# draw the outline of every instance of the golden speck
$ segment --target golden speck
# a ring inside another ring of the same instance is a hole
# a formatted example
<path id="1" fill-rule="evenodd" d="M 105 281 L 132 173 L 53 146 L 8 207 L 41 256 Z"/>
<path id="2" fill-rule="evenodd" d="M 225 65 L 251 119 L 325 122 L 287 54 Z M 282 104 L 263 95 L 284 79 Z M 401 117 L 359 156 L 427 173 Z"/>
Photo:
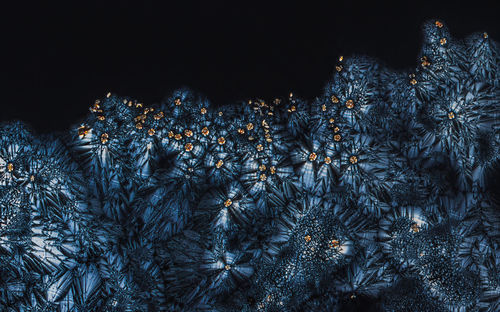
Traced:
<path id="1" fill-rule="evenodd" d="M 483 34 L 483 38 L 485 39 L 488 38 L 488 35 L 485 31 Z"/>
<path id="2" fill-rule="evenodd" d="M 304 238 L 304 239 L 306 242 L 310 242 L 311 240 L 311 236 L 310 235 L 306 235 Z"/>
<path id="3" fill-rule="evenodd" d="M 193 172 L 194 170 L 192 167 L 188 167 L 187 169 L 189 172 Z"/>
<path id="4" fill-rule="evenodd" d="M 447 39 L 445 38 L 441 38 L 440 40 L 440 44 L 443 45 L 445 45 L 447 43 Z"/>
<path id="5" fill-rule="evenodd" d="M 419 232 L 420 229 L 417 223 L 414 223 L 413 225 L 412 223 L 411 230 L 416 233 Z"/>
<path id="6" fill-rule="evenodd" d="M 224 202 L 224 206 L 227 207 L 228 207 L 232 204 L 232 200 L 230 199 L 228 199 Z"/>
<path id="7" fill-rule="evenodd" d="M 246 126 L 247 130 L 252 130 L 254 127 L 253 123 L 248 123 Z"/>
<path id="8" fill-rule="evenodd" d="M 261 171 L 265 171 L 266 170 L 266 166 L 264 164 L 260 164 L 262 165 L 259 165 L 259 170 Z"/>
<path id="9" fill-rule="evenodd" d="M 261 174 L 259 178 L 260 178 L 261 181 L 265 181 L 267 178 L 267 177 L 264 173 L 262 174 Z"/>
<path id="10" fill-rule="evenodd" d="M 108 92 L 106 96 L 108 99 L 111 95 L 111 92 Z"/>
<path id="11" fill-rule="evenodd" d="M 263 145 L 262 144 L 258 144 L 256 147 L 258 151 L 262 151 L 263 149 Z"/>
<path id="12" fill-rule="evenodd" d="M 174 101 L 174 103 L 176 106 L 180 106 L 182 103 L 180 98 L 176 98 Z"/>
<path id="13" fill-rule="evenodd" d="M 326 156 L 328 157 L 325 157 L 325 162 L 326 164 L 330 164 L 332 162 L 330 157 Z"/>
<path id="14" fill-rule="evenodd" d="M 193 144 L 191 143 L 186 143 L 185 146 L 185 151 L 189 152 L 190 151 L 193 149 Z"/>
<path id="15" fill-rule="evenodd" d="M 339 72 L 343 69 L 343 66 L 342 65 L 338 65 L 335 67 L 338 73 Z"/>
<path id="16" fill-rule="evenodd" d="M 356 164 L 358 161 L 358 160 L 357 156 L 354 156 L 354 155 L 350 157 L 349 160 L 352 164 Z"/>
<path id="17" fill-rule="evenodd" d="M 331 98 L 332 103 L 336 103 L 335 104 L 339 102 L 339 99 L 334 95 L 332 95 Z"/>
<path id="18" fill-rule="evenodd" d="M 276 169 L 275 166 L 271 166 L 270 168 L 270 172 L 271 174 L 275 174 L 276 173 Z"/>
<path id="19" fill-rule="evenodd" d="M 207 110 L 204 106 L 203 109 L 202 107 L 200 111 L 202 115 L 206 114 L 207 112 Z"/>
<path id="20" fill-rule="evenodd" d="M 102 143 L 104 144 L 108 142 L 109 138 L 109 135 L 107 133 L 103 133 L 100 138 Z"/>
<path id="21" fill-rule="evenodd" d="M 439 20 L 438 22 L 436 19 L 435 24 L 438 28 L 442 28 L 443 26 L 443 25 Z"/>
<path id="22" fill-rule="evenodd" d="M 218 140 L 218 144 L 222 145 L 226 143 L 226 141 L 224 137 L 220 137 Z"/>
<path id="23" fill-rule="evenodd" d="M 427 56 L 423 56 L 421 59 L 421 64 L 424 68 L 425 67 L 430 65 L 430 63 L 428 59 Z"/>
<path id="24" fill-rule="evenodd" d="M 413 85 L 417 84 L 417 80 L 414 78 L 410 80 L 410 83 Z"/>
<path id="25" fill-rule="evenodd" d="M 339 56 L 339 61 L 342 62 L 343 60 L 343 56 L 341 56 L 343 55 Z"/>
<path id="26" fill-rule="evenodd" d="M 290 98 L 293 97 L 293 93 L 291 91 L 289 95 Z"/>
<path id="27" fill-rule="evenodd" d="M 187 129 L 184 130 L 184 134 L 186 137 L 190 137 L 194 134 L 193 133 L 191 130 Z"/>
<path id="28" fill-rule="evenodd" d="M 340 130 L 339 127 L 336 127 L 332 130 L 334 130 L 334 133 L 340 132 L 338 131 Z"/>
<path id="29" fill-rule="evenodd" d="M 253 136 L 249 136 L 248 139 L 249 140 L 251 141 L 255 139 L 254 138 Z"/>
<path id="30" fill-rule="evenodd" d="M 218 116 L 223 116 L 223 112 L 221 111 L 219 111 L 218 114 Z"/>
<path id="31" fill-rule="evenodd" d="M 203 127 L 201 131 L 201 133 L 205 136 L 207 136 L 209 133 L 209 129 L 207 127 Z"/>
<path id="32" fill-rule="evenodd" d="M 34 182 L 35 178 L 35 176 L 33 175 L 30 176 L 30 181 L 33 182 Z"/>
<path id="33" fill-rule="evenodd" d="M 168 137 L 170 138 L 174 137 L 174 132 L 173 131 L 169 131 L 168 133 Z"/>
<path id="34" fill-rule="evenodd" d="M 225 265 L 225 270 L 230 270 L 231 268 L 232 267 L 228 264 Z"/>
<path id="35" fill-rule="evenodd" d="M 309 155 L 309 161 L 313 161 L 316 160 L 317 156 L 317 154 L 313 152 Z"/>
<path id="36" fill-rule="evenodd" d="M 294 105 L 292 105 L 288 111 L 289 112 L 295 112 L 296 110 L 296 106 Z"/>
<path id="37" fill-rule="evenodd" d="M 143 104 L 141 103 L 137 103 L 136 106 L 136 108 L 142 108 L 143 106 Z"/>
<path id="38" fill-rule="evenodd" d="M 8 172 L 12 172 L 14 169 L 14 165 L 12 163 L 8 163 L 7 166 L 7 168 Z"/>
<path id="39" fill-rule="evenodd" d="M 346 106 L 348 109 L 352 109 L 354 106 L 354 101 L 350 99 L 351 100 L 347 100 L 346 102 Z"/>
<path id="40" fill-rule="evenodd" d="M 154 115 L 154 119 L 157 120 L 159 120 L 164 117 L 164 114 L 161 110 L 160 112 Z"/>
<path id="41" fill-rule="evenodd" d="M 142 123 L 137 123 L 136 126 L 136 128 L 140 130 L 140 129 L 144 128 L 143 127 Z"/>
<path id="42" fill-rule="evenodd" d="M 177 140 L 181 140 L 182 139 L 182 135 L 180 134 L 175 134 L 174 138 Z"/>
<path id="43" fill-rule="evenodd" d="M 130 107 L 134 104 L 133 103 L 132 101 L 128 101 L 127 106 Z M 124 102 L 125 104 L 126 99 Z"/>
<path id="44" fill-rule="evenodd" d="M 221 160 L 218 160 L 218 161 L 215 166 L 217 167 L 215 168 L 219 168 L 222 167 L 224 163 L 223 160 L 219 159 Z"/>
<path id="45" fill-rule="evenodd" d="M 454 112 L 450 112 L 452 111 L 448 112 L 448 117 L 450 120 L 455 118 L 455 116 Z"/>
<path id="46" fill-rule="evenodd" d="M 329 121 L 329 123 L 334 123 L 335 121 L 335 119 L 334 118 L 330 118 Z"/>
<path id="47" fill-rule="evenodd" d="M 151 136 L 153 136 L 155 133 L 155 129 L 152 128 L 148 130 L 148 134 Z"/>
<path id="48" fill-rule="evenodd" d="M 81 125 L 78 129 L 78 136 L 79 134 L 80 138 L 84 138 L 86 134 L 89 134 L 87 133 L 91 130 L 85 125 Z"/>
<path id="49" fill-rule="evenodd" d="M 337 141 L 337 142 L 341 140 L 341 135 L 337 134 L 335 135 L 334 136 L 334 140 Z"/>
<path id="50" fill-rule="evenodd" d="M 339 241 L 334 239 L 335 240 L 330 241 L 330 245 L 332 248 L 336 248 L 340 246 L 340 245 Z"/>
<path id="51" fill-rule="evenodd" d="M 238 131 L 239 134 L 244 134 L 245 132 L 245 130 L 241 128 L 239 128 Z"/>
<path id="52" fill-rule="evenodd" d="M 326 105 L 323 104 L 322 107 L 322 111 L 326 111 L 327 109 Z"/>

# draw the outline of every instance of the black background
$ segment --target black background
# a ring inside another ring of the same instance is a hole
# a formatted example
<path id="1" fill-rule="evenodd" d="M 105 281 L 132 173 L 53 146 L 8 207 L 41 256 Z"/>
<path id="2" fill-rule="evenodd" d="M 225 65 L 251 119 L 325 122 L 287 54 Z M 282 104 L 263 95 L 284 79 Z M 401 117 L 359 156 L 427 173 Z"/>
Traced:
<path id="1" fill-rule="evenodd" d="M 473 1 L 467 4 L 413 1 L 397 4 L 355 1 L 337 2 L 333 1 L 311 4 L 307 1 L 269 2 L 162 1 L 157 3 L 145 1 L 70 1 L 59 3 L 41 1 L 37 3 L 18 2 L 5 5 L 1 8 L 2 49 L 0 121 L 19 119 L 29 123 L 42 133 L 66 129 L 85 115 L 95 99 L 102 97 L 109 91 L 125 96 L 130 96 L 147 104 L 156 103 L 180 86 L 187 86 L 206 95 L 216 105 L 230 104 L 240 100 L 257 97 L 267 100 L 293 92 L 297 95 L 309 99 L 321 94 L 323 87 L 332 74 L 336 59 L 340 55 L 364 54 L 377 58 L 396 69 L 412 68 L 417 64 L 417 54 L 421 44 L 421 24 L 428 19 L 439 18 L 447 24 L 454 36 L 461 38 L 475 31 L 487 31 L 493 39 L 500 40 L 499 11 L 494 2 Z"/>

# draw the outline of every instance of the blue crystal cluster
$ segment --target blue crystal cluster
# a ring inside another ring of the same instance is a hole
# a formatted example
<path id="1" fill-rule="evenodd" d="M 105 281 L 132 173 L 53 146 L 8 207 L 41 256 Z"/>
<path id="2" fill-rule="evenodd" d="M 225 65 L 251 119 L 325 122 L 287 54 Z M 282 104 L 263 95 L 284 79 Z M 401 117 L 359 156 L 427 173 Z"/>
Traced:
<path id="1" fill-rule="evenodd" d="M 371 301 L 374 309 L 385 311 L 500 311 L 500 209 L 493 179 L 500 169 L 500 46 L 484 33 L 474 34 L 464 40 L 454 40 L 439 20 L 424 24 L 424 42 L 418 67 L 411 71 L 394 71 L 367 57 L 338 58 L 335 73 L 320 96 L 309 102 L 292 95 L 267 102 L 257 98 L 230 106 L 214 107 L 205 97 L 182 88 L 157 105 L 147 106 L 133 99 L 110 94 L 95 102 L 86 118 L 63 135 L 37 135 L 20 121 L 0 124 L 0 311 L 345 311 L 360 298 Z"/>

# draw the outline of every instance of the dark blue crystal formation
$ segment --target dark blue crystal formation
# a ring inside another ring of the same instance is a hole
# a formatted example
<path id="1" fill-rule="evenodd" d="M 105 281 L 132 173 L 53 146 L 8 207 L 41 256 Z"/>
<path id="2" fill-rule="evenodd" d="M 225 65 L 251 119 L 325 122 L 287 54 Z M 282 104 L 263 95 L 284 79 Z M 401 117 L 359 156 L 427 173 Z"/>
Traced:
<path id="1" fill-rule="evenodd" d="M 327 84 L 322 95 L 309 102 L 292 95 L 269 102 L 255 99 L 225 107 L 214 107 L 206 98 L 182 88 L 157 105 L 147 106 L 135 100 L 110 93 L 90 107 L 91 114 L 64 135 L 38 136 L 21 122 L 3 123 L 0 129 L 0 311 L 349 311 L 363 299 L 375 311 L 500 311 L 500 213 L 494 180 L 499 171 L 500 123 L 500 47 L 484 33 L 474 34 L 464 40 L 454 40 L 439 20 L 424 24 L 424 42 L 417 68 L 409 72 L 391 70 L 366 57 L 339 58 L 334 76 Z"/>

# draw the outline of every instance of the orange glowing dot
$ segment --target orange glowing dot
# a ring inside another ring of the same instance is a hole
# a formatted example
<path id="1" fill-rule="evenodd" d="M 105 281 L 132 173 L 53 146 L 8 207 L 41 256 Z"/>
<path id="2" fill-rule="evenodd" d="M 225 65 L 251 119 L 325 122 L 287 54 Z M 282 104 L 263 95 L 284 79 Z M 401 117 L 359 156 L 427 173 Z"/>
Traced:
<path id="1" fill-rule="evenodd" d="M 323 104 L 322 107 L 322 111 L 326 111 L 327 109 L 326 105 Z"/>
<path id="2" fill-rule="evenodd" d="M 266 170 L 266 166 L 264 164 L 260 164 L 262 165 L 259 165 L 259 170 L 261 171 L 265 171 Z"/>
<path id="3" fill-rule="evenodd" d="M 412 223 L 411 230 L 416 233 L 419 232 L 420 228 L 419 228 L 418 224 L 414 223 L 413 225 Z"/>
<path id="4" fill-rule="evenodd" d="M 108 99 L 111 95 L 111 92 L 108 92 L 106 96 Z"/>
<path id="5" fill-rule="evenodd" d="M 352 164 L 356 164 L 358 161 L 358 160 L 357 156 L 354 156 L 354 155 L 350 157 L 349 160 Z"/>
<path id="6" fill-rule="evenodd" d="M 338 65 L 335 67 L 338 73 L 339 72 L 343 69 L 343 66 L 342 65 Z"/>
<path id="7" fill-rule="evenodd" d="M 488 38 L 488 35 L 485 31 L 483 34 L 483 38 L 485 39 Z"/>
<path id="8" fill-rule="evenodd" d="M 159 120 L 164 117 L 164 113 L 160 111 L 160 112 L 154 115 L 154 118 L 155 120 Z"/>
<path id="9" fill-rule="evenodd" d="M 417 80 L 413 78 L 413 79 L 410 80 L 410 83 L 413 85 L 417 84 Z"/>
<path id="10" fill-rule="evenodd" d="M 340 130 L 339 127 L 336 127 L 332 130 L 334 130 L 334 133 L 340 132 L 338 131 Z"/>
<path id="11" fill-rule="evenodd" d="M 341 140 L 341 135 L 337 134 L 335 135 L 334 136 L 334 140 L 337 141 L 337 142 Z"/>
<path id="12" fill-rule="evenodd" d="M 238 131 L 239 134 L 244 134 L 245 132 L 245 130 L 241 128 L 239 128 Z"/>
<path id="13" fill-rule="evenodd" d="M 435 21 L 435 25 L 439 28 L 442 28 L 443 26 L 443 24 L 439 21 Z"/>
<path id="14" fill-rule="evenodd" d="M 450 120 L 455 118 L 455 116 L 454 112 L 450 112 L 452 111 L 448 112 L 448 117 Z"/>
<path id="15" fill-rule="evenodd" d="M 105 116 L 101 115 L 100 115 L 96 118 L 99 118 L 97 119 L 101 121 L 105 120 Z"/>
<path id="16" fill-rule="evenodd" d="M 186 143 L 185 146 L 185 151 L 189 152 L 190 151 L 193 149 L 193 144 L 191 143 Z"/>
<path id="17" fill-rule="evenodd" d="M 335 104 L 339 102 L 339 99 L 334 95 L 332 95 L 331 98 L 332 103 L 336 103 Z"/>
<path id="18" fill-rule="evenodd" d="M 310 242 L 311 240 L 311 236 L 310 235 L 306 235 L 304 238 L 304 239 L 306 242 Z"/>
<path id="19" fill-rule="evenodd" d="M 263 145 L 262 144 L 258 144 L 256 147 L 258 151 L 262 151 L 263 149 Z"/>
<path id="20" fill-rule="evenodd" d="M 334 241 L 333 239 L 330 243 L 330 245 L 332 248 L 336 248 L 340 246 L 340 245 L 339 241 L 334 239 Z"/>
<path id="21" fill-rule="evenodd" d="M 267 178 L 267 177 L 264 173 L 259 176 L 259 177 L 261 181 L 265 181 Z"/>
<path id="22" fill-rule="evenodd" d="M 87 135 L 89 133 L 90 129 L 91 128 L 89 128 L 85 125 L 81 125 L 78 129 L 78 136 L 79 134 L 80 138 L 84 138 L 86 134 Z"/>
<path id="23" fill-rule="evenodd" d="M 288 111 L 291 112 L 295 112 L 296 110 L 296 106 L 294 105 L 292 105 Z"/>
<path id="24" fill-rule="evenodd" d="M 246 126 L 247 130 L 252 130 L 254 127 L 253 123 L 248 123 Z"/>
<path id="25" fill-rule="evenodd" d="M 148 130 L 148 134 L 151 136 L 153 136 L 155 133 L 155 129 L 152 128 Z"/>
<path id="26" fill-rule="evenodd" d="M 193 133 L 191 130 L 187 129 L 184 130 L 184 134 L 186 137 L 190 137 L 194 134 Z"/>
<path id="27" fill-rule="evenodd" d="M 30 181 L 33 182 L 35 181 L 35 176 L 33 175 L 30 176 Z"/>
<path id="28" fill-rule="evenodd" d="M 218 144 L 222 145 L 226 143 L 226 141 L 224 137 L 220 137 L 218 140 Z"/>
<path id="29" fill-rule="evenodd" d="M 224 163 L 223 160 L 218 160 L 218 161 L 215 166 L 217 167 L 215 168 L 219 168 L 222 167 Z"/>
<path id="30" fill-rule="evenodd" d="M 447 39 L 445 38 L 441 38 L 440 40 L 440 44 L 443 45 L 445 45 L 447 43 Z"/>
<path id="31" fill-rule="evenodd" d="M 228 199 L 224 202 L 224 206 L 227 207 L 228 207 L 232 204 L 232 200 L 230 199 Z"/>
<path id="32" fill-rule="evenodd" d="M 200 114 L 204 114 L 203 115 L 207 113 L 207 110 L 204 106 L 203 108 L 201 108 L 200 112 L 202 113 Z"/>
<path id="33" fill-rule="evenodd" d="M 347 100 L 346 102 L 346 106 L 348 109 L 352 109 L 354 106 L 354 101 L 350 99 L 351 100 Z"/>
<path id="34" fill-rule="evenodd" d="M 339 61 L 342 62 L 343 60 L 343 56 L 339 56 Z"/>
<path id="35" fill-rule="evenodd" d="M 232 267 L 228 264 L 225 265 L 225 270 L 230 270 L 231 268 Z"/>
<path id="36" fill-rule="evenodd" d="M 173 131 L 169 131 L 168 133 L 168 137 L 170 138 L 174 137 L 174 132 Z"/>
<path id="37" fill-rule="evenodd" d="M 182 103 L 180 98 L 176 98 L 174 101 L 174 102 L 176 106 L 180 106 Z"/>
<path id="38" fill-rule="evenodd" d="M 313 161 L 316 160 L 317 156 L 317 154 L 313 152 L 309 155 L 309 161 Z"/>
<path id="39" fill-rule="evenodd" d="M 107 133 L 103 133 L 100 138 L 102 143 L 104 144 L 108 142 L 109 138 L 109 135 Z"/>
<path id="40" fill-rule="evenodd" d="M 8 163 L 7 166 L 7 168 L 8 172 L 12 172 L 14 169 L 14 165 L 12 163 Z"/>
<path id="41" fill-rule="evenodd" d="M 330 157 L 326 156 L 328 157 L 325 157 L 325 162 L 326 164 L 330 164 L 332 162 Z"/>
<path id="42" fill-rule="evenodd" d="M 209 133 L 209 129 L 207 127 L 203 127 L 205 128 L 202 128 L 201 133 L 205 136 L 207 136 Z"/>
<path id="43" fill-rule="evenodd" d="M 175 134 L 174 138 L 177 140 L 181 140 L 182 139 L 182 135 L 180 134 Z"/>
<path id="44" fill-rule="evenodd" d="M 136 126 L 137 129 L 142 129 L 143 127 L 142 123 L 137 123 Z"/>
<path id="45" fill-rule="evenodd" d="M 329 121 L 329 123 L 334 123 L 335 121 L 335 119 L 334 118 L 330 118 Z"/>
<path id="46" fill-rule="evenodd" d="M 270 168 L 270 172 L 271 174 L 275 174 L 276 173 L 276 169 L 275 166 L 271 166 Z"/>
<path id="47" fill-rule="evenodd" d="M 430 65 L 430 63 L 428 59 L 427 56 L 423 56 L 421 59 L 421 64 L 424 68 L 425 67 Z"/>

